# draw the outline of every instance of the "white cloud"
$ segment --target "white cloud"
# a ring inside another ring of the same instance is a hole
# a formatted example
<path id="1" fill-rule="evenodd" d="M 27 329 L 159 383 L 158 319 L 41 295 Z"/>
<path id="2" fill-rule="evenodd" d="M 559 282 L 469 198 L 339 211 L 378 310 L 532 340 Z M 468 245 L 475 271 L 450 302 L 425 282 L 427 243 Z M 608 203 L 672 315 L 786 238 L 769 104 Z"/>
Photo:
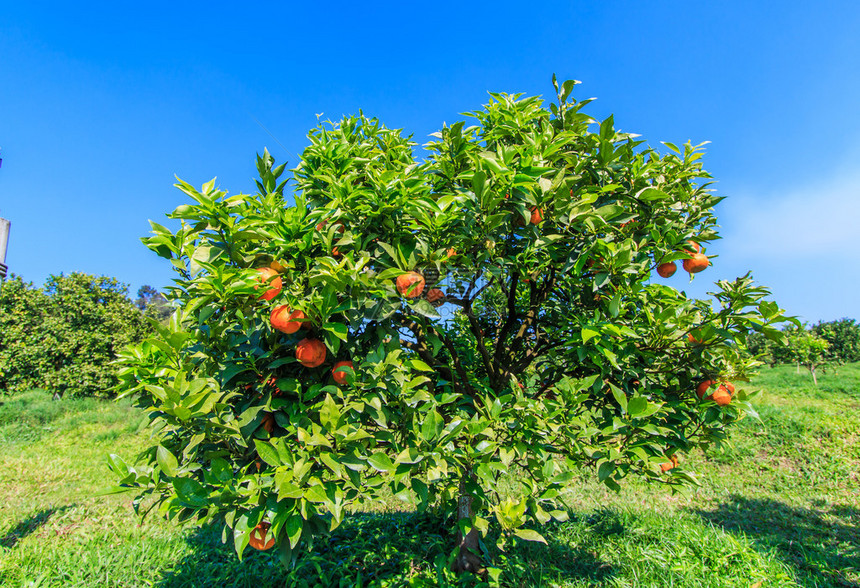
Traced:
<path id="1" fill-rule="evenodd" d="M 744 193 L 727 198 L 720 206 L 719 218 L 726 238 L 720 244 L 725 252 L 739 256 L 810 258 L 829 256 L 853 255 L 860 243 L 860 173 L 853 171 L 834 175 L 812 184 L 792 187 L 776 193 Z"/>

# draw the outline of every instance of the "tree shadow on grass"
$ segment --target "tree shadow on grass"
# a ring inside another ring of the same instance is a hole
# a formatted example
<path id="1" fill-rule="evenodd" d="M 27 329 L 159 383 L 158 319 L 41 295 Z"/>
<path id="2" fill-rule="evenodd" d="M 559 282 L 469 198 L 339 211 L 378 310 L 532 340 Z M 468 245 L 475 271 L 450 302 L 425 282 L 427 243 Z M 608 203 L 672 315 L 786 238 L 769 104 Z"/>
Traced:
<path id="1" fill-rule="evenodd" d="M 860 588 L 860 510 L 849 506 L 835 506 L 827 512 L 791 506 L 777 501 L 765 499 L 751 499 L 733 494 L 728 501 L 711 511 L 699 510 L 695 513 L 728 531 L 744 533 L 759 546 L 775 550 L 787 564 L 794 568 L 803 585 L 821 587 Z"/>
<path id="2" fill-rule="evenodd" d="M 243 562 L 239 562 L 230 544 L 221 544 L 221 529 L 209 526 L 198 529 L 189 535 L 190 553 L 170 569 L 155 586 L 162 588 L 181 588 L 203 586 L 229 586 L 260 588 L 291 586 L 405 586 L 412 580 L 414 586 L 485 585 L 472 576 L 457 579 L 447 572 L 449 555 L 454 545 L 454 538 L 441 518 L 412 512 L 383 514 L 359 513 L 346 517 L 342 525 L 327 537 L 315 542 L 311 552 L 302 552 L 290 572 L 283 568 L 274 552 L 246 551 Z M 551 539 L 546 546 L 520 543 L 502 554 L 493 547 L 489 551 L 495 565 L 503 567 L 502 586 L 544 586 L 551 580 L 585 580 L 592 585 L 613 575 L 612 568 L 588 552 Z M 487 542 L 492 546 L 496 538 L 490 536 Z"/>
<path id="3" fill-rule="evenodd" d="M 55 514 L 60 513 L 70 508 L 73 505 L 68 505 L 57 508 L 44 509 L 21 521 L 5 533 L 0 539 L 0 546 L 7 548 L 13 548 L 20 540 L 29 535 L 46 523 Z"/>

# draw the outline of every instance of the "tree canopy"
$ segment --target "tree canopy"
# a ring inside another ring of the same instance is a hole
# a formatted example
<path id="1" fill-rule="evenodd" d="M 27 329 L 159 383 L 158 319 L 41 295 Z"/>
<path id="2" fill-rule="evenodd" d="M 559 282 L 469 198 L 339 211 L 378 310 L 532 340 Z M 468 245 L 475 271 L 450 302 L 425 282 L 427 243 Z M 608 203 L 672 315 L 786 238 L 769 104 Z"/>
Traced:
<path id="1" fill-rule="evenodd" d="M 284 165 L 276 166 L 268 153 L 258 157 L 258 193 L 229 195 L 210 182 L 199 190 L 181 180 L 177 185 L 191 200 L 168 215 L 182 224 L 175 232 L 156 223 L 145 244 L 178 268 L 171 296 L 180 310 L 159 335 L 124 353 L 123 386 L 148 411 L 162 435 L 135 466 L 112 457 L 121 488 L 138 488 L 177 520 L 222 520 L 240 555 L 248 544 L 265 549 L 274 538 L 286 562 L 296 557 L 296 548 L 339 524 L 348 506 L 361 506 L 387 491 L 422 510 L 434 505 L 453 514 L 460 531 L 456 570 L 481 571 L 478 543 L 492 522 L 503 530 L 502 539 L 543 540 L 533 525 L 567 516 L 559 499 L 567 481 L 586 466 L 612 489 L 631 474 L 677 486 L 695 481 L 677 456 L 724 437 L 726 426 L 742 417 L 749 401 L 742 387 L 724 403 L 698 385 L 745 380 L 757 362 L 744 350 L 747 334 L 754 331 L 779 340 L 783 312 L 749 276 L 717 283 L 712 301 L 690 299 L 655 276 L 680 260 L 691 273 L 707 268 L 706 245 L 719 237 L 713 207 L 719 202 L 701 165 L 702 147 L 666 145 L 664 153 L 615 128 L 612 116 L 598 123 L 582 110 L 590 101 L 573 99 L 571 81 L 555 85 L 558 102 L 546 105 L 541 98 L 497 93 L 466 122 L 445 126 L 426 147 L 429 157 L 419 162 L 412 139 L 361 114 L 315 127 L 292 175 L 293 199 L 284 196 Z M 502 493 L 500 479 L 514 479 L 514 489 Z"/>
<path id="2" fill-rule="evenodd" d="M 49 390 L 60 396 L 64 394 L 109 396 L 117 383 L 116 366 L 111 364 L 119 350 L 144 338 L 150 331 L 146 322 L 127 296 L 127 286 L 110 277 L 74 273 L 67 275 L 49 276 L 43 288 L 38 288 L 14 275 L 4 282 L 0 294 L 0 390 L 12 392 L 35 388 Z"/>

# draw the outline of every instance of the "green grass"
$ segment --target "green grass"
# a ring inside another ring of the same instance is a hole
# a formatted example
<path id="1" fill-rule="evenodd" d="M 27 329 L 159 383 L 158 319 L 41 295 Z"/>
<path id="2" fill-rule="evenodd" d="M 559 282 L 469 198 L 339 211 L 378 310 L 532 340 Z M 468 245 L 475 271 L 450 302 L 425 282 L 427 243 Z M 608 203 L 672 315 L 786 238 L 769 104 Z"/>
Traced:
<path id="1" fill-rule="evenodd" d="M 765 370 L 751 386 L 764 390 L 756 405 L 762 420 L 747 419 L 734 429 L 728 444 L 683 457 L 681 466 L 701 475 L 702 486 L 687 496 L 671 495 L 664 487 L 631 479 L 617 495 L 586 476 L 566 494 L 572 520 L 543 528 L 549 545 L 525 544 L 491 554 L 504 586 L 625 587 L 762 587 L 860 587 L 860 363 L 822 373 L 815 389 L 807 372 L 796 373 L 793 366 Z M 96 496 L 97 491 L 114 483 L 104 461 L 109 452 L 132 458 L 146 441 L 145 418 L 128 404 L 76 398 L 55 402 L 40 390 L 2 400 L 0 408 L 0 586 L 254 586 L 434 586 L 458 583 L 446 570 L 453 539 L 432 516 L 396 511 L 393 503 L 373 512 L 353 514 L 330 538 L 299 559 L 296 569 L 287 575 L 271 553 L 252 552 L 240 563 L 214 528 L 184 529 L 154 517 L 141 522 L 133 514 L 130 495 Z M 461 585 L 475 585 L 473 578 L 462 578 Z"/>

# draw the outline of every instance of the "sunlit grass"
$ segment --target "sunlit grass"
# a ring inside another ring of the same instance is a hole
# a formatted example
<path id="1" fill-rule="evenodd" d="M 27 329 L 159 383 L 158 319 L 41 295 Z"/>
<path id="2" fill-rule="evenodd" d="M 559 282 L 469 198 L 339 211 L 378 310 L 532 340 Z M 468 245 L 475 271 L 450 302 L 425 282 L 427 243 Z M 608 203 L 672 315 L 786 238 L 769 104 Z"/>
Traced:
<path id="1" fill-rule="evenodd" d="M 757 407 L 762 418 L 742 421 L 724 446 L 682 457 L 682 467 L 700 473 L 703 485 L 688 496 L 671 495 L 665 487 L 632 480 L 617 495 L 586 476 L 566 494 L 572 520 L 543 528 L 550 545 L 523 544 L 503 552 L 491 548 L 492 565 L 502 570 L 503 586 L 628 587 L 665 586 L 687 587 L 788 586 L 837 587 L 860 585 L 860 363 L 829 370 L 814 388 L 808 374 L 791 366 L 765 370 L 751 386 L 763 388 Z M 46 393 L 35 391 L 9 399 L 0 408 L 0 586 L 312 586 L 316 585 L 437 586 L 458 582 L 446 570 L 453 539 L 434 517 L 404 511 L 393 502 L 372 513 L 354 514 L 328 539 L 300 558 L 296 569 L 287 575 L 271 553 L 251 553 L 240 563 L 229 545 L 221 544 L 219 528 L 182 529 L 155 517 L 141 522 L 133 514 L 130 495 L 96 496 L 97 492 L 113 483 L 104 461 L 109 452 L 132 458 L 146 441 L 145 418 L 128 404 L 88 400 L 52 401 Z M 476 585 L 473 578 L 462 578 L 462 585 Z"/>

